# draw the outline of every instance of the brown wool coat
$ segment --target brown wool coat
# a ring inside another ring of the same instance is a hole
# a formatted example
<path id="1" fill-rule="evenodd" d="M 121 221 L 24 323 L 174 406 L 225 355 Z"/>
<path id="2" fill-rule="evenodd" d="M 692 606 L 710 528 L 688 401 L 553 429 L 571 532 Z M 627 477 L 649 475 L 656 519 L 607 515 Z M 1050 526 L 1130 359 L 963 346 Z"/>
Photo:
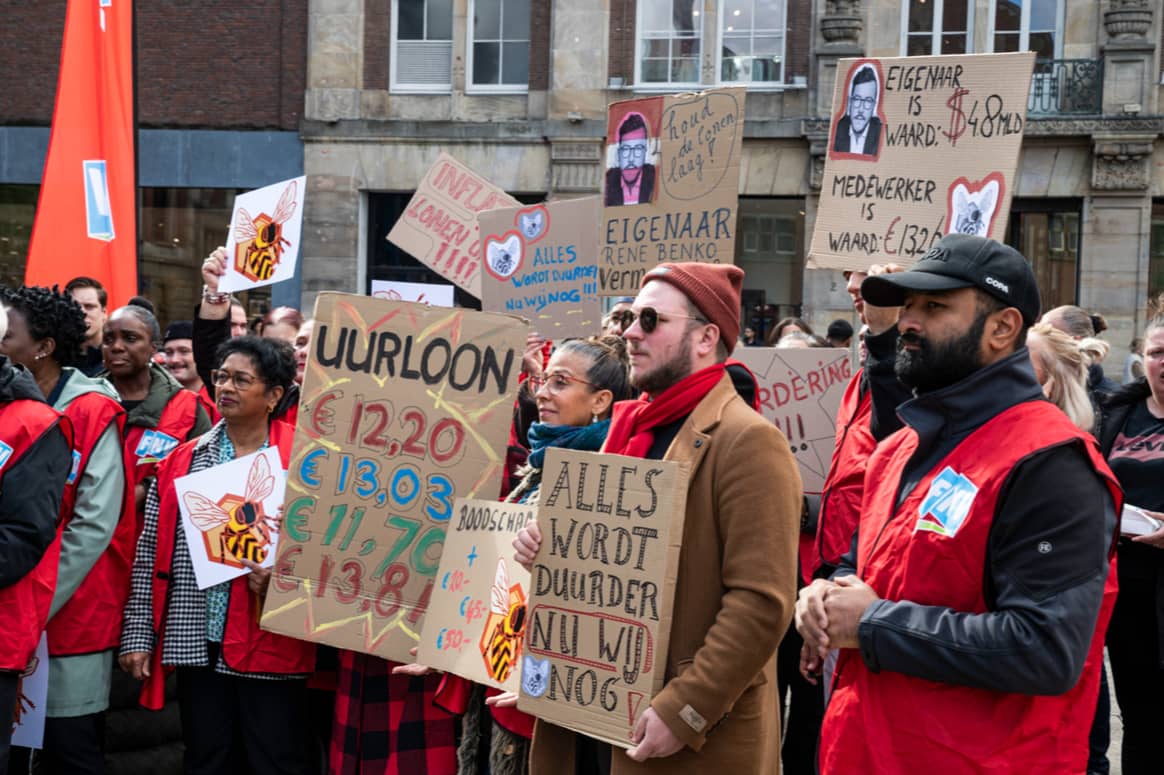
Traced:
<path id="1" fill-rule="evenodd" d="M 780 737 L 774 654 L 792 616 L 796 587 L 796 553 L 802 501 L 801 479 L 787 439 L 739 398 L 726 374 L 688 417 L 664 457 L 691 465 L 691 475 L 664 687 L 650 704 L 687 747 L 673 756 L 637 764 L 615 747 L 611 775 L 684 775 L 774 775 L 779 772 Z M 575 733 L 538 720 L 531 750 L 531 775 L 568 775 L 573 769 Z"/>

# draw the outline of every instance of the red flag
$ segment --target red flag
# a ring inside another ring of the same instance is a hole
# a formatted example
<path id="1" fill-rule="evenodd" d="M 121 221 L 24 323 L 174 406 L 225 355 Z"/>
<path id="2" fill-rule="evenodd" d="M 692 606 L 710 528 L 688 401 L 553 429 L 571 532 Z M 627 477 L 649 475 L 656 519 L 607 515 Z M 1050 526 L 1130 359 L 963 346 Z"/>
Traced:
<path id="1" fill-rule="evenodd" d="M 137 293 L 137 244 L 133 85 L 132 0 L 69 0 L 62 47 L 61 63 L 51 135 L 30 244 L 25 279 L 26 285 L 63 285 L 78 274 L 95 278 L 106 287 L 111 309 Z"/>

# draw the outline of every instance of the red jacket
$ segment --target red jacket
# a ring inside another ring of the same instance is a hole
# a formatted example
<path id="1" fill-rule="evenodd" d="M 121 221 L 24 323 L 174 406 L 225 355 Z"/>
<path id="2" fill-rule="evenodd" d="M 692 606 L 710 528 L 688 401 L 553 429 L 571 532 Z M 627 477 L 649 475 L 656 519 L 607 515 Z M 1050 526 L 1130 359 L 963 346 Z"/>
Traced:
<path id="1" fill-rule="evenodd" d="M 854 650 L 842 650 L 833 692 L 822 728 L 820 758 L 823 775 L 858 773 L 1012 773 L 1019 775 L 1083 772 L 1086 765 L 1088 736 L 1095 710 L 1104 634 L 1114 600 L 1115 568 L 1109 568 L 1108 584 L 1082 676 L 1068 693 L 1052 696 L 1005 693 L 931 681 L 892 671 L 872 673 Z M 1054 446 L 1077 442 L 1084 446 L 1097 473 L 1106 481 L 1118 513 L 1123 495 L 1092 438 L 1078 430 L 1048 401 L 1031 401 L 1015 405 L 978 428 L 926 474 L 898 507 L 894 506 L 902 473 L 917 445 L 917 435 L 909 426 L 884 441 L 870 461 L 859 536 L 858 575 L 884 599 L 948 608 L 961 613 L 987 613 L 984 592 L 986 552 L 1000 493 L 1012 469 L 1027 457 Z"/>
<path id="2" fill-rule="evenodd" d="M 15 671 L 25 670 L 36 649 L 47 620 L 57 579 L 60 548 L 59 528 L 57 535 L 33 570 L 15 583 L 0 589 L 0 662 L 0 670 Z M 49 432 L 59 427 L 71 446 L 72 431 L 68 420 L 43 402 L 20 398 L 0 405 L 0 487 L 19 487 L 22 483 L 10 481 L 2 475 Z"/>
<path id="3" fill-rule="evenodd" d="M 859 370 L 848 385 L 837 413 L 836 443 L 820 504 L 815 544 L 807 574 L 811 579 L 823 565 L 836 566 L 842 556 L 848 552 L 860 518 L 866 467 L 877 444 L 871 429 L 872 403 L 871 390 L 865 390 L 862 396 L 860 388 L 863 370 Z"/>
<path id="4" fill-rule="evenodd" d="M 108 547 L 91 569 L 74 594 L 52 619 L 47 629 L 49 652 L 54 656 L 85 654 L 112 649 L 119 643 L 124 606 L 129 594 L 130 576 L 136 543 L 133 487 L 127 482 L 124 488 L 121 516 Z M 89 392 L 76 397 L 64 410 L 74 429 L 74 467 L 64 491 L 61 511 L 65 522 L 71 518 L 77 497 L 77 487 L 87 468 L 93 448 L 110 425 L 116 425 L 119 439 L 124 434 L 125 412 L 117 400 L 97 392 Z"/>
<path id="5" fill-rule="evenodd" d="M 303 674 L 313 672 L 315 659 L 315 644 L 260 630 L 258 623 L 262 601 L 249 590 L 247 576 L 242 576 L 231 581 L 230 593 L 222 651 L 223 660 L 231 669 L 245 673 Z M 160 500 L 155 564 L 152 582 L 152 605 L 155 642 L 151 658 L 151 672 L 142 689 L 141 703 L 148 708 L 161 709 L 164 698 L 164 673 L 161 660 L 165 630 L 179 510 L 174 480 L 188 473 L 197 439 L 182 444 L 158 465 L 157 483 Z M 270 443 L 278 448 L 284 467 L 289 464 L 295 429 L 275 420 L 270 427 Z"/>
<path id="6" fill-rule="evenodd" d="M 197 421 L 198 395 L 183 389 L 174 393 L 163 410 L 157 425 L 152 428 L 136 425 L 128 425 L 125 429 L 124 452 L 128 479 L 127 487 L 131 492 L 146 479 L 155 475 L 160 461 L 187 439 Z M 139 513 L 135 521 L 135 538 L 142 532 L 143 516 Z"/>

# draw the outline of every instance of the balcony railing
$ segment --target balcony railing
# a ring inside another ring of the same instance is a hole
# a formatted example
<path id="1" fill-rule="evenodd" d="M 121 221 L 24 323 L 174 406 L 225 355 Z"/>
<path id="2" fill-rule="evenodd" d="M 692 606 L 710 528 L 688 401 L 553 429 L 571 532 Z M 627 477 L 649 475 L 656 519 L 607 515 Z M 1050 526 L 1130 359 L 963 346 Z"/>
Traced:
<path id="1" fill-rule="evenodd" d="M 1102 110 L 1103 61 L 1098 59 L 1056 59 L 1035 61 L 1028 101 L 1028 114 L 1034 116 L 1075 115 L 1099 115 Z"/>

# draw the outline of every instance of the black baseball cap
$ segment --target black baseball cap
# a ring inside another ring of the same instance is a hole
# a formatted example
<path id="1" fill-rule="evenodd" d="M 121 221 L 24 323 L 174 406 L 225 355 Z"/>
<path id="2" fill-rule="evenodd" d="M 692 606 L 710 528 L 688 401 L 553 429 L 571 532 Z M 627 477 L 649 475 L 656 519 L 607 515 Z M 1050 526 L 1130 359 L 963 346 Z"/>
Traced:
<path id="1" fill-rule="evenodd" d="M 944 237 L 907 271 L 869 277 L 861 284 L 861 296 L 870 305 L 890 307 L 903 305 L 907 292 L 940 291 L 974 287 L 1019 310 L 1026 324 L 1033 325 L 1039 319 L 1040 301 L 1036 279 L 1028 262 L 1017 250 L 994 240 L 966 234 L 950 234 Z"/>
<path id="2" fill-rule="evenodd" d="M 193 330 L 192 325 L 192 321 L 185 320 L 175 321 L 170 323 L 165 332 L 163 338 L 163 343 L 176 339 L 192 339 Z"/>

